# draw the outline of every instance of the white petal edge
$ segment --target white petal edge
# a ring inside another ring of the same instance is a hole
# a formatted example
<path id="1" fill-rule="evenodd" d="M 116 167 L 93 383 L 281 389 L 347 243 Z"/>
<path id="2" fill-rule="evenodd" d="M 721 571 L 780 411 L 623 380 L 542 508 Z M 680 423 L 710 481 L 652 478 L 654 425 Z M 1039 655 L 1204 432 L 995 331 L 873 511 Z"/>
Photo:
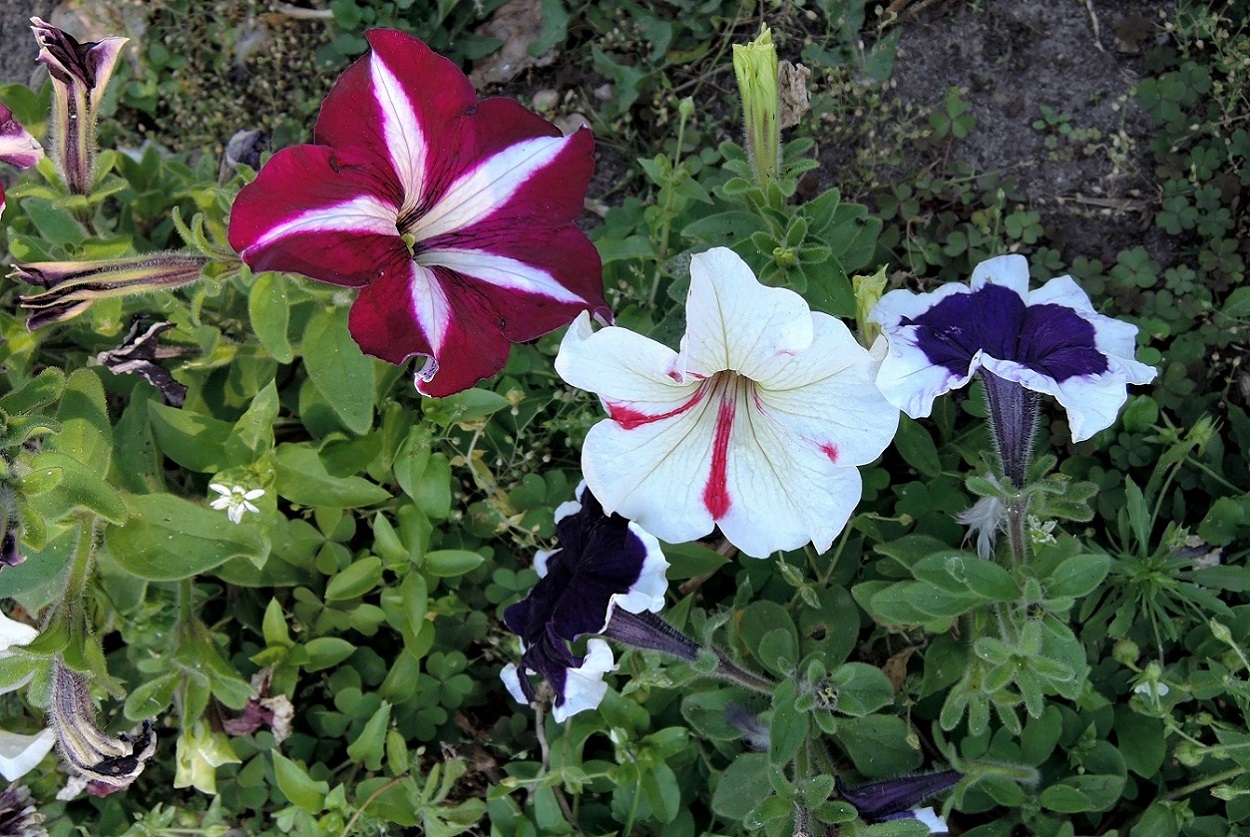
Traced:
<path id="1" fill-rule="evenodd" d="M 54 746 L 56 739 L 55 735 L 49 727 L 34 735 L 20 735 L 0 729 L 0 774 L 9 782 L 16 781 L 38 765 Z"/>
<path id="2" fill-rule="evenodd" d="M 1067 414 L 1071 437 L 1074 442 L 1081 442 L 1114 424 L 1121 408 L 1127 400 L 1126 382 L 1124 376 L 1112 370 L 1100 375 L 1072 377 L 1061 383 L 1050 377 L 1022 365 L 986 357 L 984 364 L 986 369 L 1004 379 L 1016 382 L 1028 389 L 1054 397 L 1064 408 Z"/>
<path id="3" fill-rule="evenodd" d="M 522 293 L 545 297 L 564 303 L 590 303 L 554 279 L 549 273 L 517 260 L 479 250 L 440 248 L 420 252 L 415 260 L 418 264 L 429 267 L 441 266 L 497 287 Z"/>
<path id="4" fill-rule="evenodd" d="M 559 724 L 576 713 L 597 708 L 607 691 L 607 685 L 603 680 L 603 675 L 617 669 L 611 649 L 603 639 L 592 638 L 587 641 L 586 654 L 581 667 L 567 669 L 563 694 L 563 702 L 553 707 L 553 718 Z"/>
<path id="5" fill-rule="evenodd" d="M 518 666 L 514 663 L 509 663 L 503 667 L 500 673 L 500 678 L 508 692 L 513 698 L 517 702 L 523 705 L 528 705 L 529 701 L 521 687 L 520 680 L 521 675 Z"/>
<path id="6" fill-rule="evenodd" d="M 506 204 L 535 173 L 551 165 L 570 141 L 570 137 L 559 136 L 534 138 L 517 143 L 480 162 L 472 169 L 461 175 L 447 187 L 441 198 L 420 217 L 411 231 L 414 238 L 418 242 L 465 228 L 487 217 Z"/>
<path id="7" fill-rule="evenodd" d="M 970 283 L 972 292 L 976 292 L 988 284 L 992 284 L 1011 289 L 1025 301 L 1028 297 L 1028 288 L 1030 279 L 1028 261 L 1022 254 L 1008 254 L 994 257 L 981 262 L 974 269 Z"/>
<path id="8" fill-rule="evenodd" d="M 666 572 L 670 565 L 663 554 L 659 540 L 632 521 L 627 524 L 628 530 L 642 542 L 645 550 L 643 565 L 640 571 L 638 579 L 627 594 L 616 594 L 611 597 L 605 621 L 605 628 L 614 608 L 618 607 L 630 613 L 658 612 L 663 608 L 668 584 L 666 576 Z"/>
<path id="9" fill-rule="evenodd" d="M 933 807 L 924 807 L 926 808 L 917 809 L 912 812 L 913 818 L 920 822 L 929 828 L 929 834 L 945 834 L 949 833 L 948 825 L 942 817 L 936 813 Z"/>
<path id="10" fill-rule="evenodd" d="M 396 224 L 398 209 L 370 195 L 360 195 L 347 201 L 306 210 L 290 217 L 270 227 L 247 248 L 249 252 L 272 244 L 288 236 L 319 232 L 349 232 L 395 236 L 399 236 Z"/>
<path id="11" fill-rule="evenodd" d="M 31 626 L 12 619 L 0 611 L 0 652 L 5 652 L 13 646 L 26 646 L 38 636 L 38 631 Z"/>
<path id="12" fill-rule="evenodd" d="M 650 416 L 664 415 L 688 402 L 699 387 L 698 379 L 680 384 L 669 375 L 677 360 L 677 353 L 662 344 L 624 328 L 612 326 L 593 331 L 589 312 L 582 312 L 571 325 L 562 341 L 555 363 L 556 372 L 570 385 L 597 394 L 610 413 L 614 405 Z M 591 487 L 602 503 L 603 498 L 591 482 Z"/>
<path id="13" fill-rule="evenodd" d="M 762 285 L 747 264 L 733 251 L 723 246 L 692 256 L 690 268 L 691 282 L 686 302 L 687 329 L 682 341 L 676 371 L 684 377 L 691 374 L 706 377 L 723 370 L 734 370 L 753 380 L 768 376 L 778 363 L 810 345 L 812 339 L 810 309 L 801 296 L 790 290 Z"/>
<path id="14" fill-rule="evenodd" d="M 412 261 L 409 279 L 409 296 L 410 312 L 429 345 L 436 358 L 441 351 L 453 318 L 453 313 L 449 299 L 439 279 L 432 270 Z"/>
<path id="15" fill-rule="evenodd" d="M 386 144 L 388 157 L 403 189 L 404 201 L 403 211 L 420 204 L 429 150 L 413 105 L 399 81 L 375 50 L 370 57 L 370 71 L 373 84 L 373 95 L 381 110 L 384 140 Z M 398 212 L 391 210 L 392 230 Z"/>

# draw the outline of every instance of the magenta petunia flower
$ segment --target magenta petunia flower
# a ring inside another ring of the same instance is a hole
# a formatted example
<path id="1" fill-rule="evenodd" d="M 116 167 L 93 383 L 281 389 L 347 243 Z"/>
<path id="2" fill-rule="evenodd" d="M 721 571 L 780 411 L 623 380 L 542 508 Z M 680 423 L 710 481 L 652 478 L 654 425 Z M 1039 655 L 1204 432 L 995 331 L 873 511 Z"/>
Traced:
<path id="1" fill-rule="evenodd" d="M 42 147 L 16 120 L 8 108 L 0 103 L 0 162 L 7 163 L 21 169 L 36 165 L 44 155 Z M 5 202 L 3 189 L 0 185 L 0 212 L 4 210 Z"/>
<path id="2" fill-rule="evenodd" d="M 451 63 L 403 32 L 377 29 L 366 34 L 372 50 L 342 74 L 323 105 L 315 130 L 315 143 L 280 150 L 235 200 L 228 240 L 252 269 L 297 272 L 323 282 L 361 288 L 348 320 L 351 333 L 364 352 L 398 364 L 417 354 L 428 359 L 417 375 L 417 388 L 427 395 L 444 396 L 469 387 L 503 368 L 511 343 L 530 340 L 566 324 L 587 309 L 601 318 L 611 317 L 603 297 L 600 260 L 595 249 L 575 224 L 593 168 L 593 139 L 587 127 L 565 137 L 549 123 L 508 98 L 478 99 L 468 79 Z"/>

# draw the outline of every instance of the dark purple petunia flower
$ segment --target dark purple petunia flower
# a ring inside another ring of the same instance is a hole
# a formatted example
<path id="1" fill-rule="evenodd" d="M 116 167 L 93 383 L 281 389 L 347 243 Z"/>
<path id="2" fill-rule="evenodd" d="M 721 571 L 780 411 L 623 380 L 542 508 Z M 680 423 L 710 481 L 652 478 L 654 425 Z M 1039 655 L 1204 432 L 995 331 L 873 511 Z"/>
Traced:
<path id="1" fill-rule="evenodd" d="M 876 823 L 902 819 L 917 819 L 930 827 L 930 833 L 938 834 L 947 833 L 946 823 L 931 807 L 918 809 L 918 805 L 927 798 L 950 788 L 957 784 L 964 776 L 959 772 L 952 769 L 930 773 L 898 777 L 865 784 L 852 788 L 845 785 L 840 779 L 836 780 L 837 788 L 842 799 L 854 805 L 861 819 L 869 823 Z"/>
<path id="2" fill-rule="evenodd" d="M 1086 293 L 1068 276 L 1058 277 L 1030 293 L 1028 263 L 1021 255 L 1005 255 L 982 262 L 973 272 L 970 287 L 951 283 L 925 295 L 898 289 L 882 297 L 871 317 L 881 325 L 890 349 L 876 380 L 886 399 L 914 418 L 930 415 L 935 397 L 966 384 L 978 370 L 983 370 L 987 387 L 1012 386 L 1054 396 L 1067 411 L 1073 441 L 1081 441 L 1112 424 L 1127 397 L 1126 385 L 1150 383 L 1157 371 L 1134 360 L 1137 327 L 1096 313 Z"/>
<path id="3" fill-rule="evenodd" d="M 541 674 L 557 692 L 553 715 L 558 722 L 580 711 L 596 707 L 607 689 L 601 676 L 615 667 L 612 652 L 601 636 L 608 636 L 641 647 L 667 651 L 690 660 L 698 655 L 695 644 L 661 623 L 658 630 L 648 617 L 662 608 L 667 584 L 665 573 L 668 566 L 657 540 L 635 524 L 617 515 L 606 516 L 599 502 L 583 484 L 578 491 L 578 501 L 565 503 L 555 511 L 560 548 L 536 554 L 534 566 L 541 579 L 528 597 L 505 610 L 504 624 L 521 638 L 523 652 L 520 666 L 509 664 L 500 675 L 515 699 L 528 703 L 535 695 L 525 674 Z M 582 636 L 590 636 L 584 658 L 573 654 L 569 644 Z M 609 622 L 619 623 L 614 631 Z"/>
<path id="4" fill-rule="evenodd" d="M 568 136 L 511 99 L 479 99 L 458 67 L 404 32 L 374 29 L 366 34 L 371 51 L 344 72 L 323 104 L 316 126 L 315 143 L 279 150 L 240 193 L 230 214 L 229 241 L 253 271 L 292 271 L 323 282 L 360 289 L 350 314 L 349 331 L 364 352 L 398 365 L 417 354 L 426 358 L 415 383 L 423 394 L 442 397 L 465 389 L 502 369 L 512 342 L 528 341 L 569 323 L 583 310 L 608 320 L 598 252 L 576 225 L 594 165 L 592 134 L 585 126 Z"/>

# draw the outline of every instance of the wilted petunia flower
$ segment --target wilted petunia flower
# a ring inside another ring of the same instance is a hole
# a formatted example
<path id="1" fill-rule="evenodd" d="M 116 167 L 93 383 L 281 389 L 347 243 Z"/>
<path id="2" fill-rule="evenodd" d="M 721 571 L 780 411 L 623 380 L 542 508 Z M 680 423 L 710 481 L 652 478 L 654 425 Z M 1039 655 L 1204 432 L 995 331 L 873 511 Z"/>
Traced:
<path id="1" fill-rule="evenodd" d="M 99 105 L 121 49 L 128 39 L 123 37 L 107 37 L 98 42 L 81 43 L 58 28 L 36 17 L 31 19 L 32 28 L 41 49 L 36 60 L 47 67 L 52 80 L 54 101 L 51 123 L 51 132 L 55 148 L 55 159 L 71 193 L 88 195 L 92 188 L 95 153 L 95 126 Z"/>
<path id="2" fill-rule="evenodd" d="M 372 51 L 343 73 L 321 108 L 313 144 L 280 150 L 236 199 L 231 215 L 228 240 L 252 269 L 297 272 L 327 283 L 361 288 L 348 320 L 351 334 L 364 352 L 398 364 L 417 354 L 427 358 L 415 384 L 422 393 L 441 397 L 464 389 L 502 369 L 512 342 L 528 341 L 564 325 L 585 309 L 607 318 L 598 253 L 575 225 L 593 168 L 593 139 L 587 127 L 565 137 L 552 125 L 508 98 L 480 100 L 460 70 L 417 40 L 399 31 L 375 30 L 366 34 Z"/>
<path id="3" fill-rule="evenodd" d="M 44 817 L 33 804 L 29 790 L 21 785 L 11 784 L 4 791 L 0 791 L 0 834 L 4 837 L 47 837 L 48 832 L 43 825 Z"/>
<path id="4" fill-rule="evenodd" d="M 1022 255 L 1004 255 L 984 261 L 974 269 L 970 287 L 951 283 L 924 295 L 898 289 L 883 296 L 872 317 L 881 324 L 889 344 L 889 353 L 883 362 L 876 383 L 888 400 L 914 418 L 928 416 L 935 397 L 966 384 L 979 369 L 985 371 L 987 388 L 994 386 L 993 378 L 1055 397 L 1066 410 L 1073 440 L 1080 442 L 1112 424 L 1127 397 L 1126 384 L 1146 384 L 1155 378 L 1156 370 L 1134 360 L 1137 327 L 1097 313 L 1086 295 L 1069 276 L 1055 278 L 1030 293 L 1028 263 Z"/>
<path id="5" fill-rule="evenodd" d="M 68 668 L 59 656 L 54 660 L 53 668 L 49 722 L 56 735 L 58 749 L 71 776 L 71 787 L 82 786 L 93 796 L 102 797 L 126 789 L 140 775 L 155 752 L 156 738 L 151 721 L 145 721 L 129 733 L 111 737 L 97 725 L 88 682 L 83 674 Z"/>
<path id="6" fill-rule="evenodd" d="M 168 290 L 198 281 L 209 259 L 201 256 L 170 252 L 115 259 L 77 262 L 40 262 L 15 265 L 9 276 L 45 289 L 43 293 L 21 296 L 22 307 L 31 311 L 26 326 L 32 330 L 48 324 L 68 320 L 80 314 L 98 299 Z"/>
<path id="7" fill-rule="evenodd" d="M 761 285 L 748 267 L 731 249 L 716 248 L 692 257 L 686 331 L 680 353 L 626 329 L 611 326 L 592 333 L 588 316 L 581 316 L 564 338 L 555 367 L 568 384 L 598 393 L 610 417 L 592 428 L 583 447 L 582 466 L 588 484 L 607 510 L 626 516 L 667 542 L 684 542 L 706 535 L 718 525 L 727 539 L 754 558 L 812 543 L 819 552 L 829 548 L 861 497 L 862 483 L 856 467 L 879 457 L 897 429 L 898 413 L 872 385 L 878 363 L 837 319 L 811 310 L 796 292 Z"/>
<path id="8" fill-rule="evenodd" d="M 15 120 L 11 111 L 0 103 L 0 161 L 22 169 L 36 165 L 44 155 L 43 147 Z M 3 212 L 5 206 L 3 186 L 0 186 L 0 212 Z"/>
<path id="9" fill-rule="evenodd" d="M 541 579 L 527 598 L 506 608 L 504 620 L 507 627 L 521 638 L 523 674 L 515 664 L 507 665 L 500 676 L 517 701 L 531 702 L 535 695 L 525 673 L 541 674 L 557 692 L 552 716 L 558 721 L 598 705 L 607 689 L 601 676 L 615 668 L 612 651 L 601 638 L 588 639 L 586 656 L 580 659 L 569 650 L 569 643 L 584 635 L 617 637 L 608 625 L 623 616 L 654 613 L 662 608 L 667 584 L 665 573 L 668 565 L 655 538 L 630 521 L 605 514 L 596 497 L 584 485 L 578 488 L 578 501 L 564 503 L 555 511 L 560 548 L 535 555 L 534 566 Z M 698 655 L 679 640 L 662 634 L 652 638 L 640 637 L 643 647 L 667 650 L 692 660 Z M 631 633 L 647 629 L 631 620 L 626 630 Z"/>

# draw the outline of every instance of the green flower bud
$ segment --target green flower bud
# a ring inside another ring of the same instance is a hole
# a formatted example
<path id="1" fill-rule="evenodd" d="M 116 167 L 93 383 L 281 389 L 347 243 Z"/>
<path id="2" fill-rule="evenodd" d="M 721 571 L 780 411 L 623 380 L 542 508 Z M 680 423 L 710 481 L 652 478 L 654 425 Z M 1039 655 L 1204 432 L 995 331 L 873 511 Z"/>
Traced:
<path id="1" fill-rule="evenodd" d="M 746 146 L 755 172 L 757 185 L 764 188 L 778 180 L 780 171 L 780 129 L 778 119 L 779 98 L 777 53 L 768 26 L 762 26 L 759 36 L 749 45 L 733 45 L 733 63 L 743 104 Z"/>

